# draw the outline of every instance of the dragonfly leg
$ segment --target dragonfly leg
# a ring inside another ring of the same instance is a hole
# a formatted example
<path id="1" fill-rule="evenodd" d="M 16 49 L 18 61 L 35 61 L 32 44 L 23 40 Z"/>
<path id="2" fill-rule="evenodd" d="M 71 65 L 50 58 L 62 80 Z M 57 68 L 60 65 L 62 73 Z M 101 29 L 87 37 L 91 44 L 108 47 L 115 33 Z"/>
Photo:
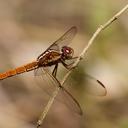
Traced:
<path id="1" fill-rule="evenodd" d="M 58 65 L 58 63 L 57 63 L 54 68 L 52 74 L 55 78 L 56 77 Z"/>
<path id="2" fill-rule="evenodd" d="M 76 56 L 77 57 L 68 58 L 68 60 L 71 60 L 79 58 Z"/>
<path id="3" fill-rule="evenodd" d="M 69 70 L 72 69 L 73 66 L 71 66 L 75 63 L 73 62 L 69 64 L 67 64 L 63 61 L 61 61 L 64 67 Z"/>
<path id="4" fill-rule="evenodd" d="M 61 61 L 64 67 L 67 67 L 65 68 L 69 70 L 76 67 L 73 66 L 73 65 L 75 61 L 71 62 L 73 63 L 68 64 L 64 63 L 66 62 L 62 60 Z M 79 57 L 74 57 L 72 58 L 67 59 L 69 60 L 74 60 L 78 58 Z"/>

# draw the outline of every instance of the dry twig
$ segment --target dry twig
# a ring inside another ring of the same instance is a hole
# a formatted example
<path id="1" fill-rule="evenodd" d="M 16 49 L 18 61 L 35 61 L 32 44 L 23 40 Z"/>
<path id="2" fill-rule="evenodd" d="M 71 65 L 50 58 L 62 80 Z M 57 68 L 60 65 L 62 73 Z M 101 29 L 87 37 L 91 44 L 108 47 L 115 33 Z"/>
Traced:
<path id="1" fill-rule="evenodd" d="M 64 78 L 60 83 L 62 87 L 63 85 L 70 74 L 71 74 L 72 70 L 77 66 L 81 59 L 83 59 L 84 56 L 87 51 L 92 44 L 95 39 L 99 34 L 99 33 L 111 25 L 114 21 L 118 19 L 118 17 L 128 9 L 128 4 L 117 13 L 109 20 L 104 24 L 102 25 L 100 25 L 91 38 L 88 42 L 87 46 L 85 46 L 85 47 L 81 53 L 78 58 L 75 62 L 73 66 L 74 68 L 71 69 L 64 77 Z M 50 98 L 43 112 L 42 112 L 40 117 L 37 123 L 37 128 L 41 127 L 40 126 L 43 122 L 43 121 L 52 105 L 58 93 L 61 88 L 59 86 L 53 93 L 52 97 Z"/>

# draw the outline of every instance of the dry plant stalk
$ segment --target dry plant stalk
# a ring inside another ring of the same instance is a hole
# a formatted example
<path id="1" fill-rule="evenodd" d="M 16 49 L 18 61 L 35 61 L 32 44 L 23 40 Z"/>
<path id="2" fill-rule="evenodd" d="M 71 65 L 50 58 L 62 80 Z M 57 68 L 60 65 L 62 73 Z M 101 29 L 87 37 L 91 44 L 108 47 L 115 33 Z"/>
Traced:
<path id="1" fill-rule="evenodd" d="M 73 68 L 70 70 L 68 72 L 64 77 L 64 79 L 59 83 L 62 87 L 68 77 L 71 73 L 73 69 L 77 66 L 81 59 L 83 59 L 84 56 L 87 51 L 94 41 L 95 39 L 100 33 L 102 31 L 108 27 L 115 21 L 119 18 L 118 17 L 128 9 L 128 4 L 123 8 L 110 19 L 104 24 L 99 26 L 98 28 L 92 36 L 90 40 L 88 42 L 86 47 L 85 45 L 85 47 L 81 53 L 78 57 L 74 64 L 73 63 Z M 58 94 L 60 89 L 62 88 L 60 87 L 58 87 L 53 93 L 52 97 L 50 98 L 45 108 L 44 109 L 44 110 L 41 114 L 37 123 L 37 128 L 38 128 L 42 125 L 43 121 L 45 118 L 55 99 L 57 95 Z"/>

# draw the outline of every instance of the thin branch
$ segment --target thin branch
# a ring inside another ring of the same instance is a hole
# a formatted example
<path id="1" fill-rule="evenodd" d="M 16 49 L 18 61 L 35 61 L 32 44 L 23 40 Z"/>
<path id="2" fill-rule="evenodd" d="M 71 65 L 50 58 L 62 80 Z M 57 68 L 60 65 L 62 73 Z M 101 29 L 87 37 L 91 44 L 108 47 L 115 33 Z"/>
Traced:
<path id="1" fill-rule="evenodd" d="M 55 91 L 54 91 L 52 96 L 48 102 L 43 112 L 42 112 L 40 117 L 37 123 L 37 128 L 39 128 L 43 122 L 43 120 L 44 120 L 46 116 L 54 101 L 60 89 L 59 86 L 58 89 L 57 87 Z"/>
<path id="2" fill-rule="evenodd" d="M 77 66 L 81 59 L 83 59 L 83 58 L 85 54 L 88 50 L 94 41 L 95 39 L 99 34 L 99 33 L 108 27 L 115 21 L 119 18 L 118 17 L 128 9 L 128 4 L 116 14 L 109 20 L 104 24 L 102 25 L 100 25 L 91 38 L 88 42 L 88 43 L 85 47 L 81 53 L 78 58 L 73 65 L 74 68 L 73 68 L 69 71 L 68 72 L 64 77 L 62 81 L 60 83 L 62 87 L 68 77 L 71 73 L 73 69 Z M 58 87 L 53 93 L 52 97 L 50 98 L 46 106 L 39 119 L 37 123 L 37 128 L 39 128 L 39 127 L 43 122 L 43 121 L 52 105 L 56 97 L 59 92 L 59 90 L 62 88 Z"/>

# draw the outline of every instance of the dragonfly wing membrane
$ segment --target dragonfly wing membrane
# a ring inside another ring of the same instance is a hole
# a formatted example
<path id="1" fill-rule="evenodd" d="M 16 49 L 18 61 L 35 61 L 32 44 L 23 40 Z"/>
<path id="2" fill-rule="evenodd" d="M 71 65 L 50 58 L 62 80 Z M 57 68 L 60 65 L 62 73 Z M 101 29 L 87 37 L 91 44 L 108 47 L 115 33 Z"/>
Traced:
<path id="1" fill-rule="evenodd" d="M 107 93 L 106 87 L 104 85 L 101 81 L 87 74 L 86 73 L 85 82 L 86 87 L 85 85 L 86 89 L 86 92 L 92 95 L 101 96 L 105 96 Z"/>
<path id="2" fill-rule="evenodd" d="M 37 60 L 44 54 L 49 50 L 55 50 L 60 52 L 60 48 L 64 46 L 67 46 L 70 42 L 71 44 L 72 39 L 73 39 L 77 32 L 77 30 L 76 26 L 71 27 L 65 34 L 64 34 L 57 40 L 53 43 L 52 42 L 51 46 L 48 47 L 45 51 L 46 52 L 44 52 L 38 56 Z"/>
<path id="3" fill-rule="evenodd" d="M 60 89 L 60 91 L 57 96 L 57 99 L 61 100 L 63 104 L 64 103 L 71 111 L 71 112 L 75 113 L 79 115 L 82 115 L 83 113 L 80 105 L 76 99 L 70 94 L 72 93 L 69 93 L 65 88 L 61 88 L 63 89 Z"/>
<path id="4" fill-rule="evenodd" d="M 75 98 L 70 94 L 72 93 L 70 93 L 62 86 L 61 85 L 59 81 L 58 82 L 57 78 L 53 77 L 53 75 L 49 72 L 46 71 L 48 75 L 48 77 L 52 80 L 50 80 L 52 83 L 53 84 L 57 87 L 60 87 L 60 93 L 59 91 L 57 98 L 56 96 L 57 101 L 61 101 L 63 103 L 71 110 L 76 113 L 80 115 L 82 115 L 82 110 L 79 104 Z M 45 70 L 47 70 L 46 68 Z"/>
<path id="5" fill-rule="evenodd" d="M 69 45 L 69 42 L 70 44 L 77 32 L 77 30 L 76 26 L 74 26 L 72 27 L 63 35 L 56 41 L 55 40 L 54 44 L 57 44 L 61 46 L 64 46 L 67 45 L 65 46 Z"/>
<path id="6" fill-rule="evenodd" d="M 44 95 L 51 96 L 52 92 L 55 90 L 55 86 L 53 85 L 51 80 L 50 80 L 47 72 L 50 72 L 50 69 L 47 67 L 45 67 L 41 68 L 43 67 L 39 68 L 35 70 L 34 69 L 34 74 L 36 83 L 41 90 L 43 91 Z"/>

